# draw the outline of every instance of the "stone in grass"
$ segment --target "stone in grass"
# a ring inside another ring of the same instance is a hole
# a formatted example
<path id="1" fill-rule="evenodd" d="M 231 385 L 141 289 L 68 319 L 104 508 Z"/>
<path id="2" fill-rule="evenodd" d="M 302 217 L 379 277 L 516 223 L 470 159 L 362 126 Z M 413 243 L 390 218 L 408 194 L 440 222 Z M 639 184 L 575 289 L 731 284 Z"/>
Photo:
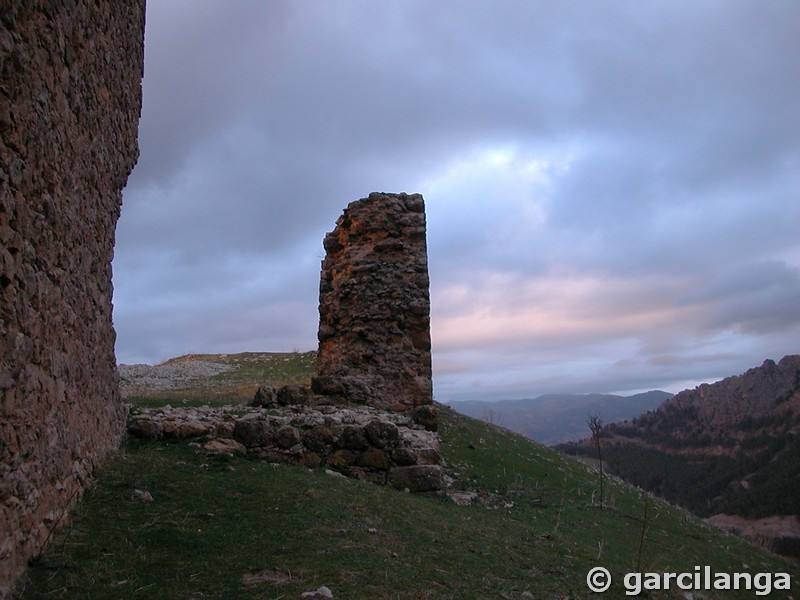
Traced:
<path id="1" fill-rule="evenodd" d="M 442 467 L 434 465 L 418 465 L 414 466 L 395 467 L 389 471 L 388 478 L 389 483 L 394 487 L 398 489 L 406 489 L 412 492 L 427 492 L 438 491 L 443 488 L 443 471 Z"/>
<path id="2" fill-rule="evenodd" d="M 257 390 L 253 398 L 250 403 L 251 406 L 270 408 L 277 406 L 278 401 L 277 398 L 277 391 L 272 385 L 261 385 Z"/>
<path id="3" fill-rule="evenodd" d="M 473 491 L 465 491 L 454 490 L 447 492 L 447 496 L 456 504 L 462 506 L 470 505 L 478 499 L 478 494 Z"/>
<path id="4" fill-rule="evenodd" d="M 146 490 L 134 489 L 133 494 L 134 498 L 140 501 L 145 502 L 153 502 L 153 498 L 150 492 Z"/>
<path id="5" fill-rule="evenodd" d="M 332 599 L 334 598 L 333 594 L 330 589 L 326 586 L 322 586 L 316 590 L 302 593 L 300 598 L 315 598 Z"/>

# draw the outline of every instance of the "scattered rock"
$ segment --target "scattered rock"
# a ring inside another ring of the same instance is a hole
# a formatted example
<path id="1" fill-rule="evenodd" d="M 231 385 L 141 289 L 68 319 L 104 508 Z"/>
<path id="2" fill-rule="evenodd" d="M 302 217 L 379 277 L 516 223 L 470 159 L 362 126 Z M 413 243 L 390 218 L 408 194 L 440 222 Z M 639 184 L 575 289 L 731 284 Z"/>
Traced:
<path id="1" fill-rule="evenodd" d="M 316 590 L 302 593 L 301 596 L 303 598 L 319 598 L 332 599 L 334 598 L 333 594 L 329 588 L 325 586 L 322 586 Z"/>
<path id="2" fill-rule="evenodd" d="M 442 490 L 443 482 L 443 470 L 440 466 L 430 465 L 419 465 L 413 466 L 397 467 L 390 469 L 388 477 L 389 484 L 398 489 L 407 489 L 411 492 L 428 492 Z"/>
<path id="3" fill-rule="evenodd" d="M 133 493 L 133 497 L 140 501 L 145 502 L 153 502 L 154 500 L 150 492 L 145 490 L 134 489 Z"/>
<path id="4" fill-rule="evenodd" d="M 452 490 L 447 492 L 447 497 L 456 504 L 463 506 L 472 504 L 478 497 L 478 493 L 471 491 L 462 491 Z"/>

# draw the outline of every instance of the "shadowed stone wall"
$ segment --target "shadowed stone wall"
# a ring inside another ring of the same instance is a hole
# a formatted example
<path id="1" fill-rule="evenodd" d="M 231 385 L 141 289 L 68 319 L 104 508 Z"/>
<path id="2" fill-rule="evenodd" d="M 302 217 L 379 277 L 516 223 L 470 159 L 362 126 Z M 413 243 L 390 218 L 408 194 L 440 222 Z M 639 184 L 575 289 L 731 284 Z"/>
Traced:
<path id="1" fill-rule="evenodd" d="M 425 209 L 422 195 L 372 193 L 367 198 L 351 203 L 324 240 L 326 256 L 322 265 L 320 296 L 319 350 L 316 377 L 311 381 L 314 392 L 348 402 L 365 404 L 394 411 L 401 411 L 432 403 L 429 280 L 427 258 Z"/>
<path id="2" fill-rule="evenodd" d="M 112 322 L 111 263 L 122 189 L 137 158 L 137 129 L 140 112 L 143 59 L 144 0 L 109 2 L 99 0 L 41 1 L 3 1 L 0 7 L 0 597 L 4 597 L 29 557 L 40 552 L 50 533 L 81 494 L 88 477 L 106 453 L 120 442 L 125 424 L 117 383 Z"/>

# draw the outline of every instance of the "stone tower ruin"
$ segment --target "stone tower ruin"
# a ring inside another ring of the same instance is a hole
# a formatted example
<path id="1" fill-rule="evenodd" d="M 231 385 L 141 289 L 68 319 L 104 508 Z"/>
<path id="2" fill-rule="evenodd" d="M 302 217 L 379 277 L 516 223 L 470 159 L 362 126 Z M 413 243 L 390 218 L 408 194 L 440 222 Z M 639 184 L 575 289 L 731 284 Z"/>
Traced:
<path id="1" fill-rule="evenodd" d="M 429 278 L 427 260 L 426 223 L 424 201 L 421 195 L 373 193 L 366 198 L 351 203 L 324 239 L 326 254 L 322 267 L 320 287 L 320 315 L 317 372 L 311 383 L 315 393 L 336 398 L 340 401 L 367 404 L 397 412 L 432 404 Z"/>
<path id="2" fill-rule="evenodd" d="M 28 558 L 41 552 L 51 530 L 60 524 L 68 508 L 79 498 L 88 478 L 105 454 L 121 442 L 126 418 L 119 397 L 112 322 L 111 262 L 122 190 L 138 156 L 137 136 L 143 67 L 144 0 L 48 2 L 33 0 L 24 2 L 3 2 L 0 11 L 0 597 L 4 597 Z"/>

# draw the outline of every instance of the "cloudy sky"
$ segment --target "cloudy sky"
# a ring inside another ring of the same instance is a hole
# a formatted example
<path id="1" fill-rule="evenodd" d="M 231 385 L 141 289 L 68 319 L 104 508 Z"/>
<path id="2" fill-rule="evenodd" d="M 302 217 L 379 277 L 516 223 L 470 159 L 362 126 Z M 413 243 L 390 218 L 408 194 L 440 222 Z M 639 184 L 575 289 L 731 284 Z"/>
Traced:
<path id="1" fill-rule="evenodd" d="M 518 398 L 553 392 L 625 392 L 659 388 L 675 392 L 800 351 L 800 4 L 795 0 L 601 2 L 534 0 L 451 1 L 293 0 L 213 2 L 158 0 L 148 3 L 139 162 L 126 187 L 114 261 L 115 317 L 118 361 L 155 363 L 184 353 L 310 350 L 316 348 L 317 304 L 322 241 L 346 205 L 375 191 L 423 193 L 427 204 L 435 394 L 438 400 Z"/>

